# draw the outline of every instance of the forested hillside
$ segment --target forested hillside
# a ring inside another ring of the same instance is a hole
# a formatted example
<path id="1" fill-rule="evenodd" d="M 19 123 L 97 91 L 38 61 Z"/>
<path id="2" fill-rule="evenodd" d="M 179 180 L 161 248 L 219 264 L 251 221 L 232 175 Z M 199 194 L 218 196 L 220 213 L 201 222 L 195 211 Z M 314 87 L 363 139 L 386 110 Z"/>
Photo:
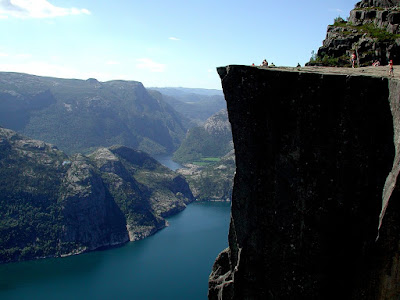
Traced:
<path id="1" fill-rule="evenodd" d="M 87 153 L 100 146 L 107 147 L 117 144 L 128 146 L 153 154 L 162 153 L 170 153 L 177 149 L 183 139 L 186 129 L 184 118 L 165 102 L 152 96 L 147 91 L 140 82 L 130 81 L 118 81 L 100 82 L 95 79 L 81 80 L 43 77 L 17 73 L 0 72 L 0 125 L 17 131 L 33 138 L 54 144 L 67 153 L 83 152 Z"/>

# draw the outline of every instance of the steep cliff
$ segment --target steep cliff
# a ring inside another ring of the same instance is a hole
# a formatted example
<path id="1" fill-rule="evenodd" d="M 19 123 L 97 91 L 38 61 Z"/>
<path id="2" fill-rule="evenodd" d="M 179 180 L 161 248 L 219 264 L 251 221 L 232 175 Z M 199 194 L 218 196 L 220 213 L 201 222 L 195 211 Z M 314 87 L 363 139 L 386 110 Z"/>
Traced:
<path id="1" fill-rule="evenodd" d="M 89 160 L 89 159 L 81 155 L 77 155 L 71 158 L 71 164 L 64 164 L 64 172 L 60 174 L 61 184 L 58 190 L 55 194 L 56 205 L 60 210 L 60 222 L 59 226 L 63 226 L 61 232 L 58 238 L 60 242 L 70 245 L 72 247 L 60 247 L 60 252 L 56 254 L 65 255 L 71 253 L 77 253 L 120 244 L 129 241 L 126 225 L 125 217 L 115 202 L 114 198 L 110 196 L 109 192 L 98 171 Z M 33 171 L 32 176 L 37 175 Z M 38 166 L 42 163 L 37 162 Z"/>
<path id="2" fill-rule="evenodd" d="M 221 78 L 231 124 L 237 164 L 232 200 L 232 209 L 228 248 L 219 255 L 210 276 L 209 299 L 398 299 L 400 295 L 399 261 L 400 245 L 400 196 L 397 182 L 400 121 L 400 84 L 398 80 L 372 75 L 365 76 L 364 70 L 330 68 L 300 69 L 264 69 L 242 66 L 218 67 L 218 72 Z"/>

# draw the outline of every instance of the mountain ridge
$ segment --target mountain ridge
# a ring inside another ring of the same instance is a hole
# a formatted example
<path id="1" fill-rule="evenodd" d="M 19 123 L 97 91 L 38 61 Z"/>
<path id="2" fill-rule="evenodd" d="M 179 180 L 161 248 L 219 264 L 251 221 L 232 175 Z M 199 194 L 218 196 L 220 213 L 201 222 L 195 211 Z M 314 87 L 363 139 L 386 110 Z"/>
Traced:
<path id="1" fill-rule="evenodd" d="M 5 127 L 13 129 L 31 137 L 55 144 L 68 153 L 81 152 L 89 152 L 95 148 L 102 146 L 107 147 L 116 144 L 122 144 L 154 154 L 174 152 L 184 135 L 186 130 L 182 117 L 168 104 L 151 96 L 140 82 L 117 80 L 102 82 L 92 79 L 85 80 L 44 77 L 20 73 L 0 72 L 0 124 Z"/>

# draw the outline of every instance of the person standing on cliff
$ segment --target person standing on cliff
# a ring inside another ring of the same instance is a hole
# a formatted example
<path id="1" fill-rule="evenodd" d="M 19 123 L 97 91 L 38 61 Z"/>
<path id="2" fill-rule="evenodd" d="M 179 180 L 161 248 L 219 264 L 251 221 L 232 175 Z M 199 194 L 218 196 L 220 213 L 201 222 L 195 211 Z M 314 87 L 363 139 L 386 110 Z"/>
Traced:
<path id="1" fill-rule="evenodd" d="M 389 62 L 389 76 L 390 76 L 394 77 L 394 73 L 393 62 L 391 59 Z"/>
<path id="2" fill-rule="evenodd" d="M 355 68 L 356 55 L 354 51 L 351 56 L 352 69 L 353 68 Z"/>
<path id="3" fill-rule="evenodd" d="M 266 59 L 264 59 L 261 65 L 261 66 L 268 67 L 268 63 Z"/>

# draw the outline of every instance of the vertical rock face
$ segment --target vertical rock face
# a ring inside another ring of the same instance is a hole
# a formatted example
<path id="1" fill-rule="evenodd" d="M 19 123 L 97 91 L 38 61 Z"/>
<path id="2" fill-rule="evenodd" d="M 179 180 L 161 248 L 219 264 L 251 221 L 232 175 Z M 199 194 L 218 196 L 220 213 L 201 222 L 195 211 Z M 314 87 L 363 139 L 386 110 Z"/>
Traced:
<path id="1" fill-rule="evenodd" d="M 230 66 L 218 69 L 221 78 L 233 134 L 237 168 L 234 184 L 228 248 L 219 255 L 210 276 L 209 299 L 396 299 L 400 296 L 399 259 L 399 192 L 397 187 L 397 156 L 393 140 L 399 138 L 399 85 L 397 81 L 376 77 L 291 72 L 284 70 L 266 70 L 242 66 Z M 388 196 L 387 207 L 378 233 L 384 187 Z"/>
<path id="2" fill-rule="evenodd" d="M 67 172 L 63 184 L 65 191 L 61 196 L 62 210 L 62 215 L 64 219 L 64 224 L 62 232 L 61 241 L 67 243 L 77 244 L 81 246 L 80 251 L 93 250 L 102 247 L 117 245 L 129 241 L 129 237 L 126 228 L 126 218 L 107 191 L 100 176 L 96 172 L 94 168 L 85 157 L 78 155 L 71 165 Z"/>

